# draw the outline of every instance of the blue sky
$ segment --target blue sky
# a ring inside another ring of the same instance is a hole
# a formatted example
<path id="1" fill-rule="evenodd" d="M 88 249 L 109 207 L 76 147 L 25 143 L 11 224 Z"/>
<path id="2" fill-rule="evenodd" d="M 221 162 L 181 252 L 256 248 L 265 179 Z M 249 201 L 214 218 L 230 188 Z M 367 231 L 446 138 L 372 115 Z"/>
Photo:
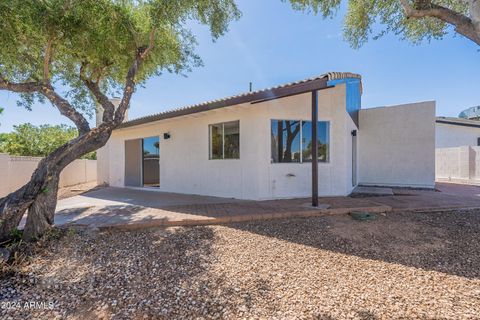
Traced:
<path id="1" fill-rule="evenodd" d="M 233 23 L 228 34 L 215 42 L 211 41 L 209 33 L 204 27 L 197 27 L 195 31 L 199 42 L 198 51 L 204 62 L 204 67 L 195 69 L 185 77 L 179 75 L 167 74 L 149 80 L 144 88 L 139 89 L 134 95 L 129 114 L 130 119 L 173 108 L 223 97 L 247 91 L 249 82 L 253 82 L 254 89 L 259 89 L 306 78 L 330 71 L 348 71 L 362 74 L 364 93 L 362 97 L 362 108 L 429 100 L 437 100 L 437 115 L 456 116 L 463 109 L 480 104 L 480 48 L 465 38 L 451 34 L 440 40 L 415 46 L 392 35 L 387 36 L 379 40 L 372 40 L 358 50 L 351 49 L 341 36 L 343 10 L 333 19 L 327 19 L 291 10 L 290 4 L 277 0 L 236 0 L 243 14 L 241 20 Z M 16 94 L 0 92 L 0 105 L 6 109 L 0 119 L 0 132 L 9 132 L 13 125 L 28 122 L 35 124 L 45 124 L 71 123 L 48 104 L 35 106 L 31 113 L 16 106 Z"/>

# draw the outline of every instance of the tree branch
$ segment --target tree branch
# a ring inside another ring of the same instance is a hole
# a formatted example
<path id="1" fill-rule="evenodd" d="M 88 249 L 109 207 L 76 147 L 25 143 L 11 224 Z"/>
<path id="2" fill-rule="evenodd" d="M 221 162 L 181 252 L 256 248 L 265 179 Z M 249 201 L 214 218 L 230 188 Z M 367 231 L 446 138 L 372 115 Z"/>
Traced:
<path id="1" fill-rule="evenodd" d="M 480 0 L 470 0 L 470 15 L 473 24 L 477 30 L 480 30 Z"/>
<path id="2" fill-rule="evenodd" d="M 151 31 L 149 37 L 149 44 L 147 48 L 145 49 L 141 55 L 141 59 L 144 60 L 145 58 L 154 47 L 155 43 L 155 36 L 157 29 L 155 26 Z"/>
<path id="3" fill-rule="evenodd" d="M 76 126 L 78 130 L 80 135 L 86 134 L 90 129 L 88 122 L 81 113 L 71 106 L 69 102 L 65 99 L 55 92 L 54 88 L 49 84 L 43 84 L 40 89 L 40 93 L 41 93 L 55 106 L 56 106 L 60 113 L 70 119 Z"/>
<path id="4" fill-rule="evenodd" d="M 41 88 L 41 83 L 37 82 L 15 83 L 10 82 L 1 77 L 0 78 L 0 90 L 6 90 L 18 93 L 32 93 L 39 92 Z"/>
<path id="5" fill-rule="evenodd" d="M 145 59 L 154 47 L 155 41 L 155 36 L 157 29 L 154 27 L 150 33 L 149 42 L 149 46 L 137 49 L 135 59 L 128 71 L 126 78 L 125 86 L 123 92 L 123 97 L 118 107 L 115 112 L 114 125 L 117 126 L 122 123 L 125 113 L 129 106 L 131 98 L 136 86 L 135 77 L 141 65 Z"/>
<path id="6" fill-rule="evenodd" d="M 44 80 L 45 83 L 49 83 L 50 81 L 50 72 L 49 72 L 51 61 L 51 54 L 52 48 L 53 38 L 50 37 L 48 40 L 45 51 L 43 68 Z"/>
<path id="7" fill-rule="evenodd" d="M 60 112 L 60 113 L 70 119 L 76 125 L 80 135 L 84 134 L 90 130 L 88 122 L 83 116 L 83 115 L 73 108 L 68 101 L 56 93 L 51 85 L 38 82 L 14 83 L 8 81 L 1 77 L 0 78 L 0 90 L 6 90 L 18 93 L 42 93 Z"/>
<path id="8" fill-rule="evenodd" d="M 434 17 L 454 26 L 455 27 L 455 31 L 463 35 L 469 39 L 480 45 L 480 29 L 476 28 L 471 19 L 462 14 L 445 7 L 430 2 L 424 5 L 417 0 L 412 4 L 417 5 L 420 9 L 414 8 L 409 2 L 408 0 L 399 0 L 405 11 L 407 18 L 417 18 Z"/>
<path id="9" fill-rule="evenodd" d="M 85 64 L 82 64 L 80 71 L 80 78 L 86 86 L 94 96 L 96 100 L 102 107 L 104 111 L 103 110 L 102 122 L 112 122 L 115 108 L 113 104 L 103 92 L 101 92 L 98 82 L 95 82 L 85 76 L 84 72 L 84 68 Z"/>

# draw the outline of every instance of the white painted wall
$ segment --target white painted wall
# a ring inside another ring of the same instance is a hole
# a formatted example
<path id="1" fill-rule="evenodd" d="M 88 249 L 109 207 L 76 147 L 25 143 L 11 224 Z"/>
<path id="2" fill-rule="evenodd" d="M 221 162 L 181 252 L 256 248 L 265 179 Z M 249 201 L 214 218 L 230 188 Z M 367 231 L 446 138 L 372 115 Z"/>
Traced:
<path id="1" fill-rule="evenodd" d="M 462 126 L 458 125 L 447 124 L 441 123 L 436 123 L 436 148 L 446 148 L 464 146 L 477 146 L 477 140 L 480 136 L 480 128 Z"/>
<path id="2" fill-rule="evenodd" d="M 264 199 L 294 197 L 308 197 L 311 192 L 311 165 L 307 163 L 270 163 L 271 159 L 270 123 L 272 119 L 310 120 L 311 108 L 311 95 L 309 93 L 255 104 L 245 104 L 156 122 L 134 127 L 115 130 L 105 149 L 109 154 L 100 161 L 108 161 L 108 183 L 113 186 L 124 187 L 125 140 L 154 136 L 160 136 L 160 190 L 162 191 L 230 197 L 245 199 Z M 352 190 L 351 179 L 351 139 L 350 132 L 355 126 L 346 111 L 345 85 L 338 85 L 333 88 L 319 91 L 319 120 L 330 121 L 330 163 L 319 163 L 319 195 L 346 195 Z M 209 147 L 208 125 L 215 123 L 240 120 L 240 160 L 208 160 Z M 162 138 L 166 131 L 172 135 L 167 141 Z"/>
<path id="3" fill-rule="evenodd" d="M 42 158 L 35 157 L 11 156 L 7 154 L 0 153 L 0 198 L 18 189 L 28 182 L 39 163 Z M 96 181 L 97 175 L 97 169 L 96 160 L 79 159 L 69 164 L 61 173 L 59 185 L 61 187 L 70 186 L 78 184 Z"/>
<path id="4" fill-rule="evenodd" d="M 387 107 L 383 107 L 359 110 L 359 184 L 368 185 L 378 185 L 433 188 L 435 177 L 435 102 L 431 101 Z"/>
<path id="5" fill-rule="evenodd" d="M 97 149 L 96 153 L 97 157 L 97 180 L 99 185 L 106 184 L 108 184 L 110 175 L 109 156 L 110 153 L 109 148 L 110 144 L 107 143 L 104 147 Z"/>

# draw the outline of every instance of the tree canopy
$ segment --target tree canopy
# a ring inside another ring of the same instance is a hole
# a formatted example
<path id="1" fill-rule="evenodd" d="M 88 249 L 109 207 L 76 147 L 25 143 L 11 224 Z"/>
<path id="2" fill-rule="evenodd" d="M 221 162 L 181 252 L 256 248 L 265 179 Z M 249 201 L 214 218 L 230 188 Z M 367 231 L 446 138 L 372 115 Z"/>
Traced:
<path id="1" fill-rule="evenodd" d="M 13 132 L 0 134 L 0 153 L 7 153 L 11 155 L 45 157 L 56 149 L 74 138 L 78 135 L 77 129 L 73 127 L 65 125 L 45 125 L 35 126 L 29 123 L 14 126 Z M 90 152 L 82 158 L 91 159 L 96 159 L 95 152 Z"/>
<path id="2" fill-rule="evenodd" d="M 188 27 L 192 21 L 208 26 L 214 39 L 224 34 L 230 21 L 239 17 L 240 14 L 233 0 L 183 0 L 179 1 L 163 0 L 140 1 L 136 0 L 2 0 L 0 5 L 0 80 L 9 83 L 31 84 L 36 83 L 50 83 L 59 90 L 75 109 L 84 113 L 93 114 L 96 85 L 106 94 L 118 91 L 125 84 L 127 73 L 134 62 L 138 50 L 148 50 L 141 68 L 135 74 L 134 81 L 141 84 L 147 78 L 165 71 L 182 72 L 201 64 L 201 59 L 194 53 L 195 37 Z M 24 88 L 6 88 L 21 93 L 20 104 L 30 109 L 35 98 L 42 100 L 49 98 L 45 91 L 40 88 Z M 84 121 L 76 116 L 76 124 L 85 125 Z"/>
<path id="3" fill-rule="evenodd" d="M 423 40 L 440 39 L 448 32 L 449 26 L 453 26 L 456 32 L 480 45 L 480 1 L 476 0 L 381 0 L 377 1 L 367 0 L 348 0 L 347 12 L 344 18 L 344 26 L 343 31 L 344 37 L 352 47 L 357 48 L 361 46 L 370 38 L 376 39 L 390 32 L 395 34 L 414 43 L 418 43 Z M 312 12 L 316 14 L 320 14 L 324 17 L 331 17 L 336 14 L 341 4 L 341 0 L 289 0 L 293 8 L 297 10 Z"/>
<path id="4" fill-rule="evenodd" d="M 0 5 L 0 85 L 0 90 L 6 90 L 20 94 L 19 104 L 30 108 L 36 99 L 50 101 L 59 112 L 74 123 L 79 135 L 57 148 L 40 161 L 29 182 L 0 200 L 0 241 L 6 239 L 19 224 L 24 213 L 28 210 L 24 239 L 31 240 L 42 234 L 52 225 L 56 203 L 60 173 L 69 163 L 105 145 L 114 129 L 122 123 L 134 91 L 151 76 L 167 71 L 181 73 L 201 64 L 201 60 L 195 53 L 195 37 L 192 30 L 199 24 L 208 26 L 214 39 L 225 33 L 230 22 L 239 17 L 240 13 L 233 0 L 1 0 Z M 95 128 L 91 128 L 85 116 L 92 115 L 98 104 L 104 112 L 101 121 Z M 121 98 L 117 107 L 109 99 L 115 91 Z"/>

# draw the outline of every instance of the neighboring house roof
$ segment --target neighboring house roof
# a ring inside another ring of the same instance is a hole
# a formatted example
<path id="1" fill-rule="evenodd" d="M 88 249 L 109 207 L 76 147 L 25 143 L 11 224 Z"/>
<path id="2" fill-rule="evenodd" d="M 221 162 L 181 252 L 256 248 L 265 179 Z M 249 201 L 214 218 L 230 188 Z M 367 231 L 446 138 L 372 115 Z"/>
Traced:
<path id="1" fill-rule="evenodd" d="M 125 128 L 171 118 L 212 110 L 244 103 L 257 103 L 307 92 L 332 87 L 327 81 L 352 78 L 362 79 L 360 75 L 347 72 L 331 72 L 312 78 L 306 79 L 256 91 L 243 93 L 225 98 L 209 101 L 198 104 L 183 107 L 127 121 L 121 124 L 118 128 Z"/>
<path id="2" fill-rule="evenodd" d="M 480 121 L 478 120 L 473 120 L 460 118 L 448 117 L 437 117 L 436 120 L 437 123 L 453 125 L 461 126 L 474 127 L 480 128 Z"/>

